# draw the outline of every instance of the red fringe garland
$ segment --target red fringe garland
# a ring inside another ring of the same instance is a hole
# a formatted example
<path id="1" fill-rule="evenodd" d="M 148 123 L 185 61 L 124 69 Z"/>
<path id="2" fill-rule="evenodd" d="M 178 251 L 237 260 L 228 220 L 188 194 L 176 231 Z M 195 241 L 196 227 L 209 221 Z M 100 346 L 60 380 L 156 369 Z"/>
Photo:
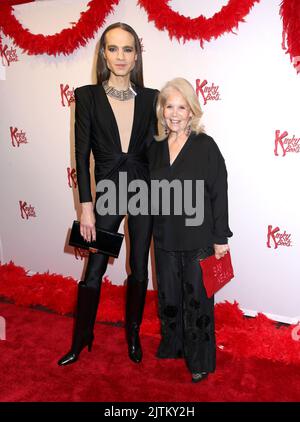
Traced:
<path id="1" fill-rule="evenodd" d="M 153 21 L 159 30 L 167 30 L 171 39 L 174 37 L 179 40 L 182 38 L 184 42 L 190 40 L 199 40 L 202 47 L 204 41 L 209 41 L 213 38 L 215 39 L 226 32 L 233 32 L 233 28 L 237 28 L 239 23 L 244 21 L 244 19 L 256 2 L 261 0 L 229 0 L 227 5 L 222 7 L 220 11 L 210 18 L 205 18 L 202 14 L 197 18 L 192 19 L 188 17 L 183 16 L 172 10 L 168 4 L 169 0 L 138 0 L 139 5 L 143 7 L 147 12 L 149 21 Z"/>
<path id="2" fill-rule="evenodd" d="M 0 26 L 4 34 L 12 38 L 17 45 L 30 55 L 44 54 L 53 55 L 62 54 L 67 55 L 73 53 L 74 50 L 81 46 L 85 46 L 87 42 L 103 24 L 106 17 L 112 10 L 114 5 L 118 4 L 120 0 L 91 0 L 88 4 L 88 9 L 84 12 L 82 12 L 79 20 L 72 28 L 64 29 L 59 33 L 52 35 L 45 36 L 41 34 L 33 34 L 20 23 L 15 17 L 13 13 L 13 6 L 4 3 L 0 12 Z M 213 38 L 217 38 L 226 32 L 233 32 L 233 28 L 237 28 L 240 22 L 244 22 L 244 18 L 256 2 L 261 0 L 229 0 L 228 4 L 212 17 L 208 19 L 201 15 L 197 18 L 193 19 L 185 17 L 174 11 L 168 6 L 168 0 L 138 0 L 139 5 L 144 7 L 148 14 L 149 21 L 154 21 L 156 26 L 160 30 L 167 29 L 171 38 L 176 37 L 179 41 L 182 37 L 184 41 L 199 39 L 202 46 L 204 41 L 209 41 Z"/>
<path id="3" fill-rule="evenodd" d="M 282 45 L 283 49 L 287 50 L 286 53 L 290 55 L 290 58 L 299 74 L 300 70 L 300 0 L 283 0 L 280 7 L 280 15 L 282 19 L 283 23 L 283 41 Z"/>
<path id="4" fill-rule="evenodd" d="M 103 24 L 107 16 L 119 2 L 119 0 L 92 0 L 88 3 L 86 12 L 81 12 L 81 16 L 77 23 L 73 23 L 73 27 L 64 29 L 59 33 L 52 35 L 33 34 L 18 21 L 13 13 L 14 9 L 11 2 L 3 2 L 0 11 L 0 28 L 6 36 L 12 38 L 17 45 L 30 55 L 46 54 L 55 56 L 59 54 L 69 55 L 78 48 L 86 45 L 88 41 Z M 153 21 L 159 30 L 167 30 L 171 39 L 175 37 L 178 41 L 199 40 L 202 47 L 204 42 L 214 39 L 227 32 L 233 32 L 249 13 L 254 4 L 261 0 L 229 0 L 228 4 L 210 18 L 206 18 L 202 15 L 193 19 L 183 16 L 172 10 L 168 4 L 169 0 L 138 0 L 138 4 L 146 10 L 149 21 Z M 282 46 L 285 50 L 287 42 L 287 52 L 298 73 L 300 72 L 300 0 L 283 0 L 280 7 L 280 14 L 283 21 L 283 36 Z"/>
<path id="5" fill-rule="evenodd" d="M 28 3 L 36 1 L 34 0 L 2 0 L 3 3 L 7 3 L 11 5 L 18 5 Z"/>
<path id="6" fill-rule="evenodd" d="M 283 327 L 277 330 L 273 322 L 261 313 L 255 318 L 245 318 L 237 303 L 224 302 L 216 305 L 215 310 L 217 344 L 220 349 L 231 354 L 236 358 L 243 357 L 254 357 L 289 363 L 300 363 L 300 341 L 293 340 L 292 331 L 296 326 Z M 19 305 L 28 306 L 41 305 L 60 314 L 68 314 L 73 313 L 76 303 L 77 285 L 73 277 L 64 277 L 60 275 L 46 273 L 29 276 L 23 267 L 17 266 L 12 262 L 0 266 L 0 296 L 12 301 Z M 101 293 L 101 302 L 97 316 L 98 321 L 120 322 L 124 320 L 125 296 L 125 290 L 123 286 L 112 285 L 108 278 L 104 278 Z M 159 336 L 159 321 L 157 315 L 157 292 L 148 290 L 141 333 L 153 336 Z"/>
<path id="7" fill-rule="evenodd" d="M 59 33 L 52 35 L 33 34 L 17 20 L 13 13 L 13 6 L 6 4 L 1 5 L 0 14 L 0 27 L 5 35 L 13 39 L 16 45 L 17 45 L 30 55 L 46 54 L 55 56 L 58 54 L 70 55 L 76 49 L 87 44 L 87 41 L 93 37 L 95 32 L 102 26 L 108 14 L 113 10 L 113 6 L 118 4 L 120 0 L 91 0 L 88 4 L 88 8 L 85 12 L 81 12 L 81 16 L 77 23 L 73 23 L 73 28 L 64 29 Z"/>

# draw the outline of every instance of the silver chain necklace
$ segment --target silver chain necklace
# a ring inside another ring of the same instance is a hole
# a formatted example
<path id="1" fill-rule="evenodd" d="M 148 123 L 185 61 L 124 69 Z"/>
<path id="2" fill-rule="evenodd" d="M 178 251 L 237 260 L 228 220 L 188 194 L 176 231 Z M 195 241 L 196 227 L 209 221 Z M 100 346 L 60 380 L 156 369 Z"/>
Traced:
<path id="1" fill-rule="evenodd" d="M 104 87 L 105 92 L 108 96 L 112 97 L 120 101 L 126 101 L 131 99 L 135 97 L 136 95 L 136 93 L 131 86 L 126 90 L 118 90 L 113 87 L 108 85 L 108 81 L 103 81 L 102 83 L 103 89 Z"/>

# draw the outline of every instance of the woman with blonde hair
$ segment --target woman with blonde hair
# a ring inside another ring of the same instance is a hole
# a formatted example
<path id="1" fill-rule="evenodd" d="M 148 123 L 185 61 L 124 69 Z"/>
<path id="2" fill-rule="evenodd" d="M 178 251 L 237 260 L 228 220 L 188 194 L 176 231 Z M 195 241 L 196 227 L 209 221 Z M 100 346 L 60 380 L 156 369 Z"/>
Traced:
<path id="1" fill-rule="evenodd" d="M 216 350 L 214 324 L 214 297 L 208 298 L 203 283 L 199 261 L 213 254 L 219 259 L 229 251 L 228 240 L 232 235 L 228 225 L 227 180 L 227 172 L 223 157 L 215 141 L 203 131 L 201 123 L 202 111 L 195 90 L 189 82 L 182 78 L 176 78 L 166 84 L 159 94 L 157 104 L 158 134 L 152 143 L 149 154 L 151 181 L 168 182 L 173 186 L 173 197 L 170 193 L 169 212 L 165 212 L 160 204 L 154 218 L 153 230 L 160 316 L 162 338 L 156 355 L 160 358 L 175 358 L 184 357 L 188 368 L 192 374 L 192 382 L 198 382 L 206 378 L 210 372 L 214 372 L 216 363 Z M 188 202 L 197 204 L 193 209 L 196 218 L 192 219 Z M 185 182 L 190 182 L 191 189 L 185 193 Z M 203 180 L 203 190 L 198 188 Z M 198 218 L 202 207 L 202 218 Z M 182 197 L 177 199 L 180 192 Z"/>

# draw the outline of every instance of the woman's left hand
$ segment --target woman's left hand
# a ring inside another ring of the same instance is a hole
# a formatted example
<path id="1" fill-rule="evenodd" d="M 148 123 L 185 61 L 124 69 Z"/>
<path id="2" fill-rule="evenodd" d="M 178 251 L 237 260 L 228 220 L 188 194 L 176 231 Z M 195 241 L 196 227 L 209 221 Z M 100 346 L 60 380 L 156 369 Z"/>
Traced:
<path id="1" fill-rule="evenodd" d="M 216 259 L 219 259 L 223 257 L 230 249 L 228 244 L 218 245 L 220 244 L 214 244 L 214 248 L 215 254 Z"/>

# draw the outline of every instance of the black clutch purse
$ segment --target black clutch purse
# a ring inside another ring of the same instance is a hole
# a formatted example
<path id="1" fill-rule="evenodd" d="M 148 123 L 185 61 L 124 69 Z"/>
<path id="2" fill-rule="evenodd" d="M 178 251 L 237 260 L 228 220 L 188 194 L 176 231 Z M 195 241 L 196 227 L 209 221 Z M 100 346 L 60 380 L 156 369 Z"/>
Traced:
<path id="1" fill-rule="evenodd" d="M 89 250 L 90 249 L 95 249 L 98 251 L 95 253 L 101 253 L 117 258 L 119 254 L 123 239 L 125 235 L 118 233 L 110 232 L 96 227 L 96 240 L 94 241 L 88 242 L 81 236 L 80 231 L 80 222 L 75 220 L 72 227 L 69 240 L 69 245 L 71 246 Z"/>

